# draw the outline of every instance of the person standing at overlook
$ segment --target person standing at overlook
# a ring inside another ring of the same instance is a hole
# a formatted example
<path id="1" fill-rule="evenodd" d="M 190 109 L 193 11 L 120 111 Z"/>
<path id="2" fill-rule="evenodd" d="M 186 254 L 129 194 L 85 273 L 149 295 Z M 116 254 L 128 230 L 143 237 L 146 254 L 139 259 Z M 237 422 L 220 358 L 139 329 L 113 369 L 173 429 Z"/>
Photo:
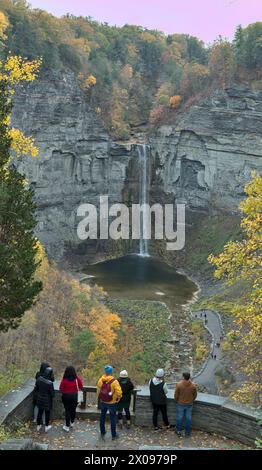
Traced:
<path id="1" fill-rule="evenodd" d="M 126 370 L 122 370 L 120 373 L 119 379 L 118 379 L 120 386 L 122 390 L 122 397 L 119 402 L 117 406 L 118 414 L 118 424 L 121 429 L 123 426 L 123 410 L 125 411 L 126 419 L 126 427 L 130 429 L 131 421 L 131 417 L 129 408 L 130 408 L 131 397 L 134 386 L 131 380 L 128 376 L 128 372 Z"/>
<path id="2" fill-rule="evenodd" d="M 185 437 L 190 437 L 192 415 L 193 403 L 197 396 L 197 388 L 195 384 L 190 380 L 190 373 L 185 372 L 181 381 L 177 383 L 175 391 L 174 397 L 176 404 L 176 432 L 178 436 L 181 436 L 181 432 L 183 419 L 185 414 Z"/>
<path id="3" fill-rule="evenodd" d="M 111 431 L 112 439 L 114 440 L 118 438 L 118 434 L 116 432 L 116 417 L 117 405 L 122 397 L 122 390 L 118 381 L 113 375 L 113 368 L 111 365 L 107 365 L 104 370 L 106 371 L 99 380 L 97 386 L 97 392 L 100 403 L 101 414 L 100 417 L 100 433 L 103 440 L 106 433 L 105 424 L 107 411 L 109 411 L 110 417 L 111 427 Z"/>
<path id="4" fill-rule="evenodd" d="M 149 381 L 150 396 L 153 408 L 153 415 L 152 419 L 154 428 L 156 431 L 162 429 L 158 424 L 158 415 L 159 411 L 161 411 L 164 424 L 166 428 L 170 428 L 167 413 L 167 401 L 168 389 L 166 384 L 164 380 L 164 370 L 159 368 L 156 372 L 155 377 Z"/>
<path id="5" fill-rule="evenodd" d="M 41 429 L 41 424 L 43 415 L 45 412 L 45 432 L 48 432 L 53 426 L 49 425 L 50 417 L 50 413 L 52 408 L 52 404 L 53 398 L 55 394 L 52 380 L 53 374 L 53 370 L 48 366 L 44 371 L 42 375 L 37 379 L 35 387 L 36 393 L 37 393 L 36 404 L 38 408 L 37 423 L 37 430 L 40 431 Z"/>
<path id="6" fill-rule="evenodd" d="M 37 422 L 38 408 L 36 404 L 37 398 L 37 392 L 36 385 L 33 392 L 33 397 L 34 415 L 34 423 L 36 423 Z M 35 377 L 36 382 L 38 378 L 43 375 L 46 369 L 50 367 L 50 364 L 46 362 L 42 362 L 40 366 L 40 368 L 37 372 L 35 376 Z M 50 378 L 50 379 L 53 383 L 55 379 L 53 372 Z M 43 422 L 45 422 L 45 413 L 43 413 L 43 417 L 42 418 Z"/>
<path id="7" fill-rule="evenodd" d="M 65 415 L 66 423 L 63 427 L 64 432 L 69 432 L 70 428 L 74 426 L 77 405 L 78 403 L 78 392 L 83 389 L 83 383 L 82 379 L 78 376 L 74 367 L 69 365 L 65 370 L 65 372 L 59 388 L 62 393 L 62 400 L 65 410 Z"/>

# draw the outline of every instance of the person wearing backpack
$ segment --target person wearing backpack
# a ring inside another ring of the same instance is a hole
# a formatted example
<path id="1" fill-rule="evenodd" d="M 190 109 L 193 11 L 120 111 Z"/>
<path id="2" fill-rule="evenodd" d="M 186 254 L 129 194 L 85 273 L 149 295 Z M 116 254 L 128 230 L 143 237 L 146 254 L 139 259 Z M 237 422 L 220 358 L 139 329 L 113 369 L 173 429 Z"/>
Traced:
<path id="1" fill-rule="evenodd" d="M 65 410 L 65 417 L 66 423 L 63 427 L 64 432 L 69 432 L 70 428 L 74 427 L 75 418 L 76 414 L 76 410 L 78 402 L 78 392 L 83 389 L 83 383 L 82 379 L 78 376 L 74 367 L 69 365 L 65 370 L 63 378 L 61 381 L 59 389 L 62 394 L 62 400 Z"/>
<path id="2" fill-rule="evenodd" d="M 120 371 L 120 376 L 118 380 L 122 390 L 122 397 L 119 402 L 117 406 L 118 414 L 118 424 L 121 429 L 123 426 L 123 410 L 125 411 L 126 419 L 126 427 L 130 429 L 131 422 L 130 409 L 129 411 L 130 405 L 132 392 L 134 388 L 134 386 L 132 382 L 128 376 L 128 372 L 125 370 Z"/>
<path id="3" fill-rule="evenodd" d="M 153 425 L 155 430 L 159 430 L 162 428 L 158 426 L 158 415 L 159 411 L 161 411 L 164 424 L 166 428 L 170 428 L 167 413 L 167 399 L 168 389 L 166 384 L 164 381 L 164 369 L 157 369 L 156 373 L 154 378 L 150 380 L 149 385 L 150 392 L 150 396 L 153 408 Z"/>
<path id="4" fill-rule="evenodd" d="M 110 416 L 111 428 L 112 439 L 114 440 L 118 438 L 118 434 L 116 432 L 116 418 L 117 404 L 120 400 L 122 396 L 122 391 L 118 380 L 114 378 L 113 373 L 113 367 L 108 364 L 105 368 L 105 372 L 99 380 L 97 386 L 97 392 L 100 404 L 101 413 L 100 418 L 100 433 L 103 440 L 106 433 L 105 424 L 107 411 L 109 411 Z"/>

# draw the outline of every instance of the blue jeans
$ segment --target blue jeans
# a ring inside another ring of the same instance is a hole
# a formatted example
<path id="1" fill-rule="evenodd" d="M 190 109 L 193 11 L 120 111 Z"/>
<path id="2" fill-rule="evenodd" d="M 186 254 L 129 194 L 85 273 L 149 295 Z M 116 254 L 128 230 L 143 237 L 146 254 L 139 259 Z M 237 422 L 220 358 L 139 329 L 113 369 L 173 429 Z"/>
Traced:
<path id="1" fill-rule="evenodd" d="M 192 418 L 192 413 L 193 405 L 184 405 L 176 403 L 176 430 L 181 433 L 183 419 L 185 414 L 185 433 L 186 435 L 190 435 L 191 422 Z"/>
<path id="2" fill-rule="evenodd" d="M 105 427 L 106 415 L 108 410 L 109 410 L 111 426 L 111 431 L 112 437 L 116 437 L 116 416 L 117 404 L 109 404 L 101 401 L 100 404 L 101 413 L 100 418 L 100 429 L 101 435 L 105 435 L 106 432 Z"/>

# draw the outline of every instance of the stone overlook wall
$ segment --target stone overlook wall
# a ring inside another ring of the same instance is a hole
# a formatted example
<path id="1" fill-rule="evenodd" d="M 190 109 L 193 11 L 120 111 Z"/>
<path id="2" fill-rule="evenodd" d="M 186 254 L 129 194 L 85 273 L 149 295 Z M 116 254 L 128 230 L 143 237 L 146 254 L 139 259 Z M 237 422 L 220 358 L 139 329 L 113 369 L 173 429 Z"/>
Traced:
<path id="1" fill-rule="evenodd" d="M 253 409 L 239 405 L 230 401 L 226 398 L 213 395 L 199 393 L 198 397 L 195 403 L 193 413 L 193 427 L 208 432 L 220 434 L 245 444 L 254 445 L 255 439 L 259 436 L 258 413 Z M 7 393 L 0 401 L 0 425 L 14 426 L 19 422 L 24 422 L 32 419 L 33 410 L 32 393 L 34 384 L 34 380 L 29 380 L 17 390 Z M 135 416 L 135 424 L 141 426 L 152 426 L 152 410 L 148 391 L 147 387 L 142 387 L 137 396 Z M 52 419 L 63 419 L 64 414 L 60 393 L 58 389 L 59 384 L 56 381 L 55 386 L 56 394 L 53 404 Z M 171 389 L 168 396 L 168 413 L 171 424 L 175 424 L 175 404 L 173 398 L 173 392 Z M 97 419 L 98 415 L 94 412 L 87 416 L 92 419 Z"/>

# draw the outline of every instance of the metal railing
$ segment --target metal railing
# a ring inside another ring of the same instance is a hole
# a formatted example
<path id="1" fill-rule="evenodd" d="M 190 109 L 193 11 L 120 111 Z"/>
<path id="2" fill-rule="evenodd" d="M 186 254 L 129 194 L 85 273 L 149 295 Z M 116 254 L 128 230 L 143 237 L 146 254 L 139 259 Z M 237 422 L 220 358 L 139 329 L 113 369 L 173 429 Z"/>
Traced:
<path id="1" fill-rule="evenodd" d="M 80 408 L 84 410 L 89 407 L 95 407 L 99 408 L 99 400 L 97 396 L 97 387 L 95 386 L 84 386 L 83 389 L 83 400 L 80 405 Z M 134 389 L 132 392 L 131 405 L 131 409 L 133 413 L 135 413 L 136 405 L 137 392 L 141 390 L 139 389 Z"/>

